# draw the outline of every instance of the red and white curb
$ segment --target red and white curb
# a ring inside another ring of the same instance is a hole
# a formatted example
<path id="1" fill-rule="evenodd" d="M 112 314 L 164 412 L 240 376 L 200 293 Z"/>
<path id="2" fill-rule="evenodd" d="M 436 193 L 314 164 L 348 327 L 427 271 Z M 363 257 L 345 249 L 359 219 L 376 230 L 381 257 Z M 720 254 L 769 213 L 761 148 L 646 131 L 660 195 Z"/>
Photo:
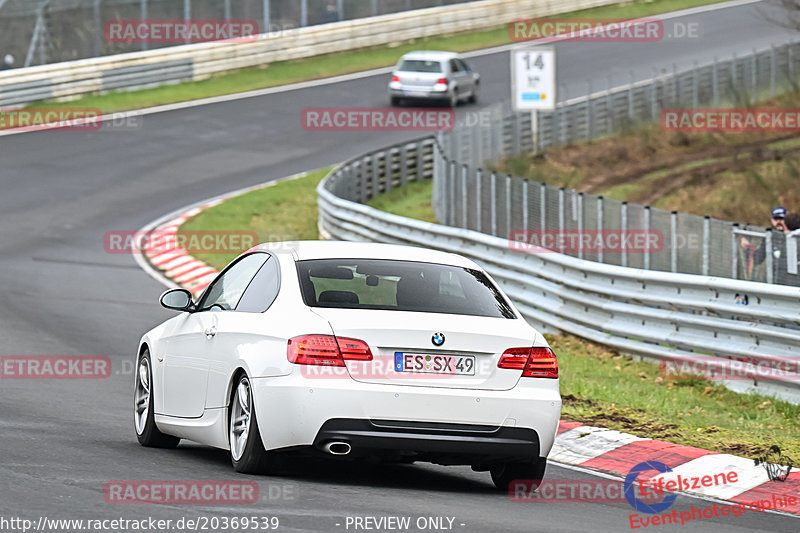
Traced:
<path id="1" fill-rule="evenodd" d="M 796 497 L 795 504 L 778 510 L 800 516 L 800 472 L 791 470 L 785 481 L 771 481 L 763 465 L 756 466 L 754 460 L 637 436 L 603 428 L 582 425 L 576 422 L 561 421 L 554 445 L 548 457 L 548 461 L 575 466 L 624 478 L 638 464 L 647 461 L 656 461 L 664 464 L 673 471 L 648 478 L 656 482 L 660 477 L 666 482 L 678 478 L 710 476 L 721 473 L 737 472 L 737 482 L 680 491 L 692 495 L 739 503 L 748 503 L 769 500 L 773 497 L 784 499 L 791 495 Z M 647 479 L 644 472 L 639 480 Z"/>
<path id="2" fill-rule="evenodd" d="M 175 237 L 183 223 L 207 209 L 216 206 L 229 199 L 250 192 L 270 187 L 282 182 L 307 176 L 307 171 L 226 193 L 188 206 L 166 215 L 150 223 L 136 233 L 143 235 L 152 233 L 157 235 L 158 239 L 146 242 L 141 253 L 135 255 L 136 261 L 147 273 L 160 282 L 170 287 L 181 287 L 187 289 L 196 297 L 200 295 L 216 276 L 219 272 L 205 262 L 193 257 L 183 248 L 178 246 L 164 247 L 163 242 L 177 243 Z"/>
<path id="3" fill-rule="evenodd" d="M 160 242 L 177 242 L 176 235 L 181 225 L 188 220 L 206 209 L 222 203 L 224 199 L 216 199 L 195 207 L 155 227 L 152 231 L 159 236 L 159 240 L 149 241 L 144 246 L 143 252 L 149 263 L 165 277 L 182 287 L 190 291 L 195 297 L 199 295 L 217 275 L 218 271 L 204 262 L 191 256 L 184 248 L 178 246 L 172 247 L 164 247 Z"/>

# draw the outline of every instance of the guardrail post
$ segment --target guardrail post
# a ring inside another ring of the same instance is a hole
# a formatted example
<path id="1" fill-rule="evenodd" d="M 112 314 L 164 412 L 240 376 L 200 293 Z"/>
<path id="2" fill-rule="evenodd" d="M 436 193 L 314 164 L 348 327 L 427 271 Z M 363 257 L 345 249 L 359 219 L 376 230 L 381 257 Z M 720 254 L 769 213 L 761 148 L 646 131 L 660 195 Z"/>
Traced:
<path id="1" fill-rule="evenodd" d="M 614 124 L 613 116 L 614 112 L 613 107 L 613 100 L 611 90 L 612 83 L 611 76 L 607 76 L 607 86 L 605 98 L 606 102 L 606 134 L 610 136 L 613 132 L 613 122 Z"/>
<path id="2" fill-rule="evenodd" d="M 658 94 L 657 88 L 659 81 L 657 76 L 658 74 L 656 69 L 654 69 L 654 74 L 652 82 L 650 84 L 650 90 L 651 96 L 650 100 L 651 108 L 651 119 L 655 121 L 658 117 L 658 112 L 657 110 L 658 106 L 657 102 Z"/>
<path id="3" fill-rule="evenodd" d="M 424 181 L 424 148 L 423 141 L 418 141 L 416 144 L 416 158 L 417 168 L 416 172 L 415 181 Z"/>
<path id="4" fill-rule="evenodd" d="M 713 106 L 716 108 L 719 104 L 719 99 L 718 76 L 718 61 L 716 55 L 713 60 L 712 73 L 712 90 Z"/>
<path id="5" fill-rule="evenodd" d="M 777 56 L 776 49 L 774 44 L 772 44 L 770 50 L 770 97 L 774 97 L 776 93 L 776 82 L 777 60 Z"/>
<path id="6" fill-rule="evenodd" d="M 370 200 L 380 194 L 380 174 L 379 170 L 380 166 L 380 154 L 376 152 L 372 157 L 372 169 L 372 181 L 370 190 L 370 194 L 367 200 Z"/>
<path id="7" fill-rule="evenodd" d="M 705 215 L 703 223 L 702 246 L 703 246 L 702 253 L 702 275 L 709 275 L 710 245 L 710 217 Z"/>
<path id="8" fill-rule="evenodd" d="M 522 228 L 525 233 L 527 240 L 528 222 L 529 213 L 528 204 L 528 189 L 529 183 L 527 179 L 524 179 L 522 185 Z"/>
<path id="9" fill-rule="evenodd" d="M 522 153 L 521 142 L 521 115 L 518 113 L 514 113 L 512 116 L 512 148 L 514 155 Z"/>
<path id="10" fill-rule="evenodd" d="M 468 226 L 468 201 L 467 178 L 468 166 L 465 164 L 462 165 L 461 184 L 462 218 L 462 227 L 466 229 Z"/>
<path id="11" fill-rule="evenodd" d="M 367 157 L 362 158 L 359 175 L 360 187 L 360 198 L 359 203 L 365 204 L 369 199 L 367 189 L 367 164 L 370 160 L 369 156 L 365 156 Z"/>
<path id="12" fill-rule="evenodd" d="M 587 95 L 586 99 L 587 113 L 586 111 L 587 119 L 587 140 L 590 140 L 594 138 L 594 117 L 593 110 L 594 112 L 593 100 L 591 96 L 592 92 L 592 85 L 591 81 L 587 81 Z"/>
<path id="13" fill-rule="evenodd" d="M 739 225 L 738 223 L 732 223 L 731 240 L 731 248 L 732 256 L 731 275 L 732 279 L 738 279 L 738 271 L 739 249 L 739 242 L 737 232 Z"/>
<path id="14" fill-rule="evenodd" d="M 565 187 L 560 187 L 558 195 L 558 212 L 559 238 L 563 235 L 565 228 Z"/>
<path id="15" fill-rule="evenodd" d="M 627 266 L 627 247 L 625 243 L 625 239 L 627 232 L 627 202 L 623 201 L 620 206 L 621 228 L 620 236 L 621 250 L 621 266 Z"/>
<path id="16" fill-rule="evenodd" d="M 448 165 L 449 172 L 448 173 L 448 182 L 450 190 L 449 197 L 445 203 L 448 216 L 448 225 L 452 226 L 456 226 L 456 181 L 457 167 L 455 161 L 451 160 Z"/>
<path id="17" fill-rule="evenodd" d="M 262 0 L 262 5 L 263 25 L 262 32 L 266 32 L 270 31 L 271 26 L 270 7 L 270 0 Z"/>
<path id="18" fill-rule="evenodd" d="M 698 102 L 699 98 L 698 89 L 699 82 L 698 77 L 698 63 L 696 60 L 693 62 L 692 77 L 692 105 L 693 109 L 698 109 Z"/>
<path id="19" fill-rule="evenodd" d="M 755 98 L 757 89 L 757 67 L 758 65 L 757 52 L 754 47 L 751 62 L 751 88 L 753 92 L 752 97 Z"/>
<path id="20" fill-rule="evenodd" d="M 377 0 L 371 0 L 371 16 L 376 16 L 378 12 L 377 5 Z"/>
<path id="21" fill-rule="evenodd" d="M 408 172 L 407 149 L 407 145 L 400 146 L 400 187 L 405 186 L 408 182 Z"/>
<path id="22" fill-rule="evenodd" d="M 577 207 L 576 211 L 577 217 L 577 223 L 579 243 L 578 248 L 578 257 L 582 259 L 584 254 L 583 251 L 583 231 L 584 225 L 583 221 L 584 217 L 584 206 L 583 202 L 584 198 L 584 193 L 579 191 L 577 198 Z"/>
<path id="23" fill-rule="evenodd" d="M 540 229 L 544 232 L 547 228 L 546 205 L 546 185 L 543 181 L 540 186 Z"/>
<path id="24" fill-rule="evenodd" d="M 630 81 L 627 91 L 628 119 L 629 124 L 633 121 L 634 117 L 634 83 L 635 77 L 633 71 L 629 71 Z"/>
<path id="25" fill-rule="evenodd" d="M 490 179 L 490 227 L 491 235 L 497 236 L 497 210 L 496 187 L 496 173 L 492 172 Z"/>
<path id="26" fill-rule="evenodd" d="M 644 215 L 645 245 L 645 253 L 643 259 L 643 267 L 646 271 L 650 269 L 651 256 L 650 243 L 651 211 L 650 206 L 644 206 Z"/>
<path id="27" fill-rule="evenodd" d="M 678 215 L 677 211 L 672 211 L 670 217 L 670 234 L 671 232 L 670 251 L 671 256 L 670 263 L 671 272 L 677 272 L 677 262 L 678 258 L 677 249 L 677 219 Z"/>
<path id="28" fill-rule="evenodd" d="M 140 20 L 148 20 L 148 9 L 147 4 L 148 0 L 140 0 Z M 141 50 L 147 50 L 148 48 L 145 38 L 143 41 L 141 44 Z"/>
<path id="29" fill-rule="evenodd" d="M 505 196 L 506 222 L 505 234 L 510 235 L 511 229 L 511 210 L 511 176 L 509 173 L 506 177 Z"/>
<path id="30" fill-rule="evenodd" d="M 183 5 L 184 19 L 185 25 L 189 26 L 191 19 L 191 0 L 184 0 Z M 185 43 L 190 43 L 191 39 L 188 31 L 185 38 Z"/>
<path id="31" fill-rule="evenodd" d="M 476 231 L 482 232 L 482 179 L 483 171 L 480 167 L 476 171 L 476 185 L 475 189 L 476 193 Z"/>
<path id="32" fill-rule="evenodd" d="M 308 24 L 308 11 L 307 0 L 301 0 L 301 15 L 300 26 L 305 28 Z"/>
<path id="33" fill-rule="evenodd" d="M 767 228 L 765 238 L 766 242 L 765 247 L 765 253 L 766 283 L 774 283 L 773 268 L 774 264 L 773 247 L 773 237 L 772 228 Z"/>
<path id="34" fill-rule="evenodd" d="M 101 4 L 102 0 L 94 0 L 93 5 L 93 29 L 94 33 L 93 38 L 93 53 L 94 57 L 99 57 L 101 54 L 101 36 L 103 32 L 103 29 L 101 17 Z"/>
<path id="35" fill-rule="evenodd" d="M 597 196 L 597 233 L 602 239 L 603 227 L 603 206 L 604 200 L 603 196 Z M 597 253 L 597 261 L 603 264 L 604 256 L 604 247 L 605 246 L 601 245 Z M 605 243 L 605 238 L 600 241 Z"/>

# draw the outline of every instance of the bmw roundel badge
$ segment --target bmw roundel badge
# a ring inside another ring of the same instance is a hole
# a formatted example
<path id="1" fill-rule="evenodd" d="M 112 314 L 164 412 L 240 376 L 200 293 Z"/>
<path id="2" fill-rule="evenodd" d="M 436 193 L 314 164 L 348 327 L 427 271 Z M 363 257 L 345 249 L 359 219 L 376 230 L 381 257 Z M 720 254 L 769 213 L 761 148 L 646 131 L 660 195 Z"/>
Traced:
<path id="1" fill-rule="evenodd" d="M 440 346 L 444 344 L 445 340 L 445 336 L 442 332 L 438 332 L 433 334 L 431 341 L 435 346 Z"/>

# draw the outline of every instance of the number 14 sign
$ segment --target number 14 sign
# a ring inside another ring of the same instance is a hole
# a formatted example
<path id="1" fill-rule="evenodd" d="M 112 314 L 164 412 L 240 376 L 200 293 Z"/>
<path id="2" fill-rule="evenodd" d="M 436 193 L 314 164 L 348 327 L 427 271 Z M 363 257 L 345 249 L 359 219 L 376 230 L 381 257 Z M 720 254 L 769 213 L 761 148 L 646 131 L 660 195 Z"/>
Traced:
<path id="1" fill-rule="evenodd" d="M 555 49 L 551 47 L 535 47 L 511 50 L 512 105 L 515 111 L 554 110 L 556 101 L 556 66 Z"/>

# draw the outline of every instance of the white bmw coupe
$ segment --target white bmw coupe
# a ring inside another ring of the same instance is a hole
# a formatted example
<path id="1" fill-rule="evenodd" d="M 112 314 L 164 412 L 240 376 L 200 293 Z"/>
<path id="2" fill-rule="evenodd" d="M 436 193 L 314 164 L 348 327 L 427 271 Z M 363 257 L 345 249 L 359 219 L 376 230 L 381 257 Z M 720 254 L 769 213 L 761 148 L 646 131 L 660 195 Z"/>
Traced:
<path id="1" fill-rule="evenodd" d="M 336 242 L 293 242 L 260 245 L 237 258 L 210 284 L 196 303 L 185 289 L 166 290 L 160 304 L 180 313 L 142 336 L 136 361 L 134 410 L 135 430 L 142 446 L 176 447 L 181 438 L 228 450 L 235 470 L 245 473 L 269 472 L 283 459 L 305 453 L 404 462 L 425 461 L 443 465 L 471 465 L 475 471 L 489 471 L 496 486 L 505 491 L 513 479 L 542 480 L 561 410 L 557 360 L 543 336 L 527 323 L 495 283 L 475 262 L 457 255 L 406 246 Z"/>

